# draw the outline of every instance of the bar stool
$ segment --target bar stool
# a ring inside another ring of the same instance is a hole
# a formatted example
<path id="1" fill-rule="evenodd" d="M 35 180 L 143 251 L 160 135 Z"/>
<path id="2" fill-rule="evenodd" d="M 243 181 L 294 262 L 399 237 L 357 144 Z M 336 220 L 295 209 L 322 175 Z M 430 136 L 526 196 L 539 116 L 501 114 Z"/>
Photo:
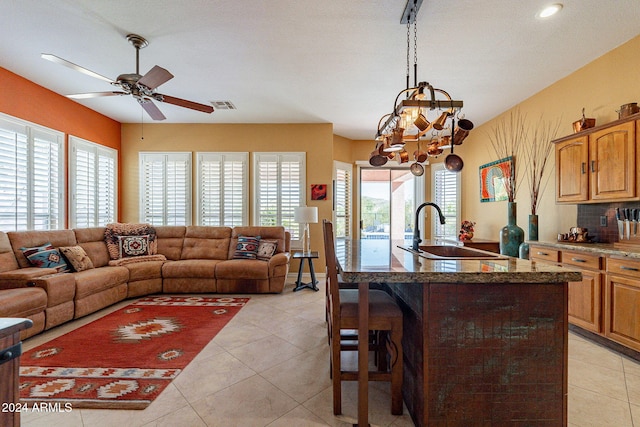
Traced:
<path id="1" fill-rule="evenodd" d="M 329 291 L 328 310 L 329 339 L 331 354 L 331 374 L 333 389 L 333 408 L 335 416 L 341 414 L 341 381 L 358 381 L 358 371 L 346 371 L 341 368 L 341 351 L 357 349 L 357 345 L 342 346 L 341 332 L 345 330 L 358 330 L 358 291 L 354 289 L 339 289 L 339 282 L 332 223 L 324 219 L 323 224 L 324 243 L 327 272 L 327 282 Z M 386 292 L 379 290 L 369 290 L 369 326 L 370 336 L 374 334 L 379 339 L 383 339 L 390 359 L 389 367 L 384 363 L 378 362 L 378 371 L 369 371 L 369 381 L 391 381 L 391 412 L 395 415 L 401 415 L 403 410 L 402 391 L 403 369 L 402 336 L 403 331 L 402 312 L 394 300 Z"/>

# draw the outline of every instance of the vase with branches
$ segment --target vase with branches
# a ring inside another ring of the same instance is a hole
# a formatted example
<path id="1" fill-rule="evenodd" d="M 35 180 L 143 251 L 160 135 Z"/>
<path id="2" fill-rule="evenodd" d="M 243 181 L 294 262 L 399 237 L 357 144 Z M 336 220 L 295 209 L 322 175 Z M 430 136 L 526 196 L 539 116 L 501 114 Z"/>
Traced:
<path id="1" fill-rule="evenodd" d="M 516 194 L 522 181 L 518 179 L 522 172 L 516 165 L 528 137 L 528 130 L 525 124 L 526 116 L 518 109 L 513 109 L 509 115 L 495 126 L 489 136 L 493 148 L 498 159 L 511 157 L 509 175 L 504 177 L 504 184 L 508 200 L 508 223 L 500 230 L 500 253 L 506 255 L 517 257 L 519 253 L 519 247 L 524 241 L 524 231 L 516 224 L 517 216 Z"/>
<path id="2" fill-rule="evenodd" d="M 555 122 L 545 121 L 541 115 L 536 125 L 530 130 L 530 137 L 528 142 L 525 146 L 524 155 L 527 166 L 527 170 L 526 174 L 528 178 L 531 210 L 529 217 L 529 240 L 534 241 L 538 241 L 538 210 L 541 199 L 550 179 L 551 174 L 544 174 L 548 170 L 546 167 L 552 151 L 553 146 L 551 142 L 556 136 L 560 127 L 561 119 L 559 119 Z M 528 245 L 520 248 L 520 256 L 524 257 L 524 253 L 528 253 Z"/>

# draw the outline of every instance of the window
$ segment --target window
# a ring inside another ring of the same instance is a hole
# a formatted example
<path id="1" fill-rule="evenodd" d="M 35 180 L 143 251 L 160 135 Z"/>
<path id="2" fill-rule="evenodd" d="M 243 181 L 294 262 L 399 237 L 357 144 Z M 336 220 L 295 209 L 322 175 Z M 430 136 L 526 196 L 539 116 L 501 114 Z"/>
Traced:
<path id="1" fill-rule="evenodd" d="M 140 221 L 156 225 L 191 225 L 191 153 L 179 152 L 156 153 L 150 152 L 140 152 Z"/>
<path id="2" fill-rule="evenodd" d="M 434 237 L 450 237 L 457 238 L 460 222 L 460 206 L 459 202 L 460 190 L 460 174 L 448 171 L 442 163 L 431 165 L 433 176 L 432 182 L 433 184 L 432 193 L 434 198 L 434 202 L 440 207 L 446 219 L 446 224 L 441 225 L 437 215 L 432 215 L 432 228 Z"/>
<path id="3" fill-rule="evenodd" d="M 248 164 L 248 153 L 197 153 L 197 159 L 198 163 L 197 176 L 198 187 L 197 192 L 197 221 L 198 225 L 223 226 L 239 226 L 248 224 L 248 192 L 247 188 Z"/>
<path id="4" fill-rule="evenodd" d="M 346 163 L 335 161 L 334 166 L 334 227 L 336 239 L 343 238 L 352 238 L 352 184 L 353 178 L 352 165 Z"/>
<path id="5" fill-rule="evenodd" d="M 253 159 L 254 163 L 254 192 L 255 198 L 254 221 L 255 225 L 266 226 L 281 225 L 292 234 L 292 242 L 300 242 L 302 234 L 302 225 L 294 222 L 294 211 L 296 207 L 305 205 L 305 180 L 306 174 L 305 153 L 254 153 Z"/>
<path id="6" fill-rule="evenodd" d="M 0 229 L 4 231 L 23 230 L 47 230 L 64 228 L 64 206 L 63 202 L 64 176 L 64 134 L 5 115 L 0 115 Z"/>
<path id="7" fill-rule="evenodd" d="M 73 136 L 69 136 L 70 151 L 69 156 L 69 192 L 70 196 L 69 207 L 71 228 L 81 228 L 102 226 L 116 221 L 117 211 L 117 150 L 102 146 Z"/>

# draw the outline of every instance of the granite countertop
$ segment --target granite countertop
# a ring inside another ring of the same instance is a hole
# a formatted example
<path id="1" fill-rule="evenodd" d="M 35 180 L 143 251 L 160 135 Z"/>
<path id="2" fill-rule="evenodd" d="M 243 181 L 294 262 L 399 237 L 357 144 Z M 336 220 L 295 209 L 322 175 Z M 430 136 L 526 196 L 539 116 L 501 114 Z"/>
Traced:
<path id="1" fill-rule="evenodd" d="M 560 241 L 527 241 L 531 245 L 535 245 L 547 247 L 559 250 L 568 250 L 588 252 L 604 255 L 609 255 L 623 257 L 635 258 L 640 259 L 640 245 L 637 249 L 633 248 L 623 248 L 614 246 L 612 243 L 580 243 Z"/>
<path id="2" fill-rule="evenodd" d="M 529 261 L 486 252 L 488 259 L 427 259 L 397 246 L 407 246 L 408 242 L 383 240 L 354 240 L 347 243 L 339 239 L 336 243 L 336 250 L 342 281 L 354 283 L 362 282 L 415 283 L 516 283 L 555 283 L 581 280 L 581 273 L 571 269 L 543 263 L 533 263 Z M 429 245 L 430 241 L 423 241 L 422 245 Z"/>

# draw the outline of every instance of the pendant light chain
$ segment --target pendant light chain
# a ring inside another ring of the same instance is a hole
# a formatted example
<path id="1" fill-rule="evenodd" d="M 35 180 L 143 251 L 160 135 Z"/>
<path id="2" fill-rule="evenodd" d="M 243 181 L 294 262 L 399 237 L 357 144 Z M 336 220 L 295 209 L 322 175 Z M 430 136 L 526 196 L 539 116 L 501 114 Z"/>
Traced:
<path id="1" fill-rule="evenodd" d="M 410 87 L 410 37 L 411 21 L 410 16 L 407 22 L 407 40 L 406 61 L 406 88 L 409 89 Z"/>
<path id="2" fill-rule="evenodd" d="M 413 39 L 414 45 L 414 50 L 413 54 L 414 58 L 414 87 L 418 87 L 417 74 L 417 4 L 417 0 L 415 0 L 414 3 L 413 11 L 414 25 L 414 41 Z"/>

